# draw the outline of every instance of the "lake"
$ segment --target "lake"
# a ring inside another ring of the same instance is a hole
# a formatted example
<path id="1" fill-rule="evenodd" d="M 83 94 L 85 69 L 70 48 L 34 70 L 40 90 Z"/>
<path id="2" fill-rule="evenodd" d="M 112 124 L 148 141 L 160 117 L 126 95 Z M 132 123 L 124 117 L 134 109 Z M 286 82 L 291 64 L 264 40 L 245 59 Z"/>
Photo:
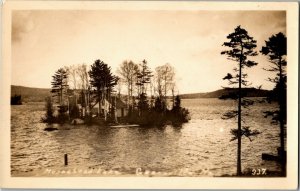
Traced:
<path id="1" fill-rule="evenodd" d="M 167 126 L 162 128 L 122 127 L 87 126 L 83 125 L 56 125 L 58 130 L 49 132 L 44 130 L 48 124 L 41 123 L 40 119 L 44 114 L 44 103 L 28 103 L 18 106 L 11 106 L 11 170 L 12 176 L 49 176 L 53 175 L 70 176 L 134 176 L 138 175 L 151 176 L 214 176 L 231 175 L 236 173 L 236 155 L 237 141 L 230 142 L 231 137 L 230 129 L 237 127 L 236 120 L 224 120 L 220 118 L 227 111 L 236 107 L 235 102 L 210 98 L 206 99 L 182 99 L 182 106 L 190 110 L 191 120 L 180 127 Z M 277 148 L 280 144 L 279 137 L 279 126 L 270 124 L 270 118 L 263 118 L 263 111 L 275 108 L 276 104 L 257 103 L 248 110 L 249 116 L 244 118 L 248 126 L 262 132 L 251 141 L 247 138 L 242 138 L 242 169 L 265 168 L 272 171 L 280 171 L 280 166 L 277 162 L 261 160 L 261 153 L 277 154 Z M 64 154 L 68 154 L 68 166 L 64 166 Z"/>

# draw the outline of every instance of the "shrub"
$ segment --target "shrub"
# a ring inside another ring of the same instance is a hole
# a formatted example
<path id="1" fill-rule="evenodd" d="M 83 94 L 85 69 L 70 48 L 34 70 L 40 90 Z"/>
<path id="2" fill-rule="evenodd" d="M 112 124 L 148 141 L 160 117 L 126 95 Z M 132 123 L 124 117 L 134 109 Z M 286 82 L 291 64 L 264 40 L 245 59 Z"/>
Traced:
<path id="1" fill-rule="evenodd" d="M 54 112 L 53 103 L 51 97 L 46 97 L 45 101 L 46 103 L 45 102 L 46 113 L 44 117 L 42 119 L 43 122 L 52 123 L 55 121 Z"/>
<path id="2" fill-rule="evenodd" d="M 59 107 L 58 111 L 57 122 L 60 123 L 64 123 L 69 120 L 69 115 L 67 114 L 68 108 L 68 106 L 64 105 L 60 105 L 62 106 L 57 106 Z"/>
<path id="3" fill-rule="evenodd" d="M 22 99 L 21 95 L 13 95 L 15 96 L 11 96 L 11 105 L 22 105 Z"/>
<path id="4" fill-rule="evenodd" d="M 78 118 L 80 117 L 80 111 L 78 106 L 76 105 L 71 105 L 70 107 L 70 111 L 69 115 L 71 119 Z"/>

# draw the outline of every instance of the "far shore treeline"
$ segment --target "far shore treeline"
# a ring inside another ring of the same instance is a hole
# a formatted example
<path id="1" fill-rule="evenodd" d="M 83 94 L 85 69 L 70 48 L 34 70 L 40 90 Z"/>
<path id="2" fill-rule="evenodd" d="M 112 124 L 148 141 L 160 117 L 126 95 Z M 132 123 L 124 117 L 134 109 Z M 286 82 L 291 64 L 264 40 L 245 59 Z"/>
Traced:
<path id="1" fill-rule="evenodd" d="M 51 89 L 49 88 L 39 88 L 22 86 L 12 85 L 11 88 L 11 94 L 12 96 L 17 95 L 21 95 L 22 97 L 22 101 L 26 103 L 27 102 L 44 102 L 46 97 L 51 95 L 50 93 Z M 193 93 L 179 94 L 180 98 L 183 99 L 190 99 L 209 98 L 219 98 L 223 96 L 223 95 L 227 95 L 231 92 L 237 91 L 239 89 L 235 88 L 228 88 L 226 89 L 220 89 L 215 91 L 209 92 L 197 93 Z M 255 88 L 244 88 L 244 92 L 246 92 L 246 97 L 266 97 L 272 92 L 271 90 L 267 90 Z M 123 94 L 120 95 L 123 96 Z M 170 96 L 167 97 L 170 98 Z"/>

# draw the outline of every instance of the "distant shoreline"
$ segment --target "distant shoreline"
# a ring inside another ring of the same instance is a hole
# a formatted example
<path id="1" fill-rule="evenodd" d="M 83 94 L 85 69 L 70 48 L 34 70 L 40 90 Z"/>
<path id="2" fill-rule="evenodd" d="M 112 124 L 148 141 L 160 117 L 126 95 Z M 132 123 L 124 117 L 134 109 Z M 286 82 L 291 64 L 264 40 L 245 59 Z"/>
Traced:
<path id="1" fill-rule="evenodd" d="M 44 102 L 45 98 L 46 97 L 51 95 L 50 92 L 51 88 L 38 88 L 21 86 L 11 85 L 11 96 L 16 95 L 21 95 L 24 102 Z M 215 91 L 203 93 L 198 93 L 180 94 L 181 99 L 188 99 L 209 98 L 218 98 L 223 95 L 237 91 L 237 89 L 235 88 L 223 88 L 225 89 L 220 89 Z M 245 97 L 266 97 L 270 90 L 266 90 L 253 88 L 244 88 L 245 93 Z M 170 96 L 168 96 L 168 98 L 173 98 Z"/>

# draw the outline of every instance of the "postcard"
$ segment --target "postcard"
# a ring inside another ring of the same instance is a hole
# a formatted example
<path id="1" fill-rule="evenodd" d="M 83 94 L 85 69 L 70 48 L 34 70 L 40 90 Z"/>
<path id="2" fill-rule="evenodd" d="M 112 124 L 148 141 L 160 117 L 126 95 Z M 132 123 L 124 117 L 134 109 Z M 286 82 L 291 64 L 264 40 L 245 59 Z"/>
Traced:
<path id="1" fill-rule="evenodd" d="M 298 2 L 213 2 L 181 1 L 5 1 L 2 7 L 1 107 L 1 129 L 0 182 L 2 188 L 117 188 L 220 189 L 297 189 L 298 182 Z"/>

